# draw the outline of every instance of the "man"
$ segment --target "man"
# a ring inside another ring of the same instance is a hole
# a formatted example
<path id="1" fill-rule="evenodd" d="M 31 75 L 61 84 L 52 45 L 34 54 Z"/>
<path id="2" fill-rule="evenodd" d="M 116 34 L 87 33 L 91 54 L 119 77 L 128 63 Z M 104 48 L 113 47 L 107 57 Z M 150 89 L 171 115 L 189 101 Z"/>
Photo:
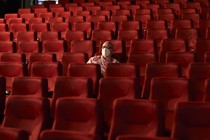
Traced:
<path id="1" fill-rule="evenodd" d="M 107 64 L 110 63 L 119 63 L 119 61 L 113 58 L 112 57 L 112 53 L 114 48 L 113 44 L 109 41 L 105 41 L 102 45 L 102 50 L 101 55 L 98 55 L 90 58 L 87 63 L 99 64 L 101 68 L 101 74 L 104 75 L 106 70 Z"/>

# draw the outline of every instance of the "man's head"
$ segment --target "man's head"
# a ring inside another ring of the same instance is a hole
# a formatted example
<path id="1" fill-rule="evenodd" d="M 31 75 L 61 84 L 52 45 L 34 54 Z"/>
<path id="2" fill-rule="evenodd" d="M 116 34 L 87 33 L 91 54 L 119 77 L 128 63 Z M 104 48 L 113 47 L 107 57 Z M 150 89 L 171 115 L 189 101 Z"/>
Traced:
<path id="1" fill-rule="evenodd" d="M 111 57 L 114 47 L 112 43 L 109 41 L 105 41 L 102 45 L 102 56 L 105 57 Z"/>

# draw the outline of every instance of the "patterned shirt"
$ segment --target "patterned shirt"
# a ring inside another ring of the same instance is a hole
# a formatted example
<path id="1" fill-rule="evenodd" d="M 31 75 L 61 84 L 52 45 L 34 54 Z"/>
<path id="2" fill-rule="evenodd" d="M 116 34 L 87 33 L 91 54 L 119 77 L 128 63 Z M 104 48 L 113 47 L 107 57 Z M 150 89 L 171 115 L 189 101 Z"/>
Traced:
<path id="1" fill-rule="evenodd" d="M 87 63 L 99 64 L 101 68 L 101 74 L 104 75 L 105 73 L 106 68 L 108 63 L 119 63 L 119 61 L 113 58 L 109 59 L 105 59 L 103 56 L 99 55 L 100 56 L 95 56 L 90 58 Z"/>

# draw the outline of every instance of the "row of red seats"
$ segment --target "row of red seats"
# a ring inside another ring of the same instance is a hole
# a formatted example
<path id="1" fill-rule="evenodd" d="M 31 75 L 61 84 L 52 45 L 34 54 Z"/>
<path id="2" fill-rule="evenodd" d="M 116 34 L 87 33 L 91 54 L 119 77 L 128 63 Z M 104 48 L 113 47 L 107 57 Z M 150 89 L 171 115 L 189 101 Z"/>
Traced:
<path id="1" fill-rule="evenodd" d="M 37 14 L 41 12 L 55 12 L 53 13 L 68 11 L 74 12 L 85 10 L 90 11 L 94 13 L 97 10 L 110 10 L 112 11 L 121 9 L 124 10 L 131 10 L 133 14 L 134 12 L 135 14 L 135 10 L 148 8 L 149 9 L 150 8 L 153 13 L 158 13 L 158 9 L 160 9 L 171 8 L 177 16 L 178 15 L 182 12 L 182 9 L 193 9 L 193 8 L 198 12 L 200 13 L 205 11 L 205 15 L 206 13 L 206 11 L 202 9 L 208 9 L 199 2 L 186 2 L 185 6 L 177 2 L 171 3 L 170 2 L 162 4 L 156 3 L 150 3 L 150 1 L 144 1 L 141 3 L 134 4 L 130 1 L 120 1 L 116 4 L 112 4 L 114 3 L 110 1 L 107 1 L 103 2 L 97 3 L 91 2 L 84 2 L 79 5 L 77 4 L 79 3 L 67 3 L 63 6 L 60 4 L 55 5 L 51 5 L 47 8 L 43 5 L 34 5 L 33 9 L 32 10 L 30 9 L 24 10 L 21 9 L 17 12 L 20 14 L 25 13 L 29 13 L 33 12 Z"/>
<path id="2" fill-rule="evenodd" d="M 165 62 L 166 58 L 166 53 L 171 52 L 181 52 L 185 53 L 193 51 L 195 54 L 195 62 L 201 62 L 208 61 L 209 41 L 209 39 L 200 39 L 192 40 L 195 42 L 195 46 L 193 46 L 193 50 L 190 50 L 190 47 L 185 40 L 181 39 L 167 39 L 161 40 L 161 44 L 158 45 L 156 41 L 152 39 L 136 39 L 132 40 L 127 40 L 127 46 L 126 41 L 120 40 L 109 40 L 114 44 L 114 48 L 113 55 L 121 62 L 127 62 L 126 56 L 128 58 L 131 54 L 135 54 L 140 55 L 139 53 L 150 53 L 154 60 L 160 62 Z M 105 39 L 96 41 L 90 40 L 72 40 L 71 42 L 67 42 L 62 40 L 49 40 L 49 34 L 50 33 L 46 32 L 46 38 L 43 34 L 42 42 L 32 41 L 34 39 L 33 32 L 29 32 L 27 33 L 23 32 L 21 37 L 17 38 L 22 38 L 29 41 L 20 41 L 16 43 L 9 41 L 1 41 L 0 48 L 0 52 L 15 53 L 22 54 L 23 52 L 26 56 L 26 60 L 29 60 L 30 55 L 34 53 L 47 53 L 56 54 L 57 58 L 57 61 L 61 61 L 62 55 L 64 53 L 87 53 L 87 59 L 95 55 L 100 54 L 101 50 L 101 45 Z M 71 36 L 70 34 L 69 32 L 69 36 Z M 135 62 L 138 63 L 138 61 Z M 205 55 L 206 52 L 206 57 Z"/>
<path id="3" fill-rule="evenodd" d="M 185 69 L 186 75 L 182 76 L 182 71 L 178 64 L 174 63 L 147 63 L 145 68 L 137 65 L 133 63 L 108 64 L 107 70 L 104 77 L 124 77 L 135 78 L 137 81 L 137 89 L 140 90 L 136 96 L 139 98 L 144 98 L 148 99 L 150 96 L 150 87 L 152 78 L 157 77 L 187 77 L 191 81 L 190 86 L 190 92 L 189 90 L 190 95 L 189 100 L 203 100 L 204 96 L 204 84 L 205 80 L 209 78 L 208 69 L 209 71 L 209 63 L 192 62 L 188 65 L 190 66 Z M 29 72 L 30 76 L 28 77 L 43 77 L 48 79 L 48 91 L 54 91 L 55 80 L 58 76 L 62 76 L 61 64 L 56 62 L 33 62 L 29 68 Z M 97 98 L 99 83 L 100 78 L 101 80 L 100 66 L 96 64 L 72 63 L 68 65 L 67 76 L 72 77 L 90 77 L 93 81 L 93 95 Z M 0 74 L 6 77 L 7 81 L 7 90 L 11 90 L 12 86 L 12 78 L 19 76 L 27 76 L 27 69 L 24 64 L 19 63 L 5 62 L 0 62 Z"/>
<path id="4" fill-rule="evenodd" d="M 164 28 L 164 29 L 185 28 L 208 28 L 208 24 L 209 20 L 207 19 L 200 19 L 199 16 L 192 14 L 187 14 L 186 18 L 179 19 L 171 18 L 166 15 L 162 15 L 162 17 L 158 19 L 154 19 L 149 15 L 136 15 L 134 20 L 129 20 L 127 16 L 125 15 L 114 15 L 110 16 L 111 19 L 109 20 L 106 15 L 93 15 L 85 16 L 81 15 L 75 16 L 69 16 L 65 18 L 65 20 L 61 17 L 53 17 L 45 19 L 38 17 L 33 17 L 25 21 L 24 18 L 10 18 L 7 24 L 3 20 L 1 23 L 2 25 L 1 30 L 7 31 L 7 30 L 11 31 L 14 27 L 11 26 L 15 26 L 15 23 L 21 25 L 25 25 L 26 26 L 22 29 L 27 28 L 24 30 L 32 30 L 33 28 L 31 24 L 40 23 L 46 23 L 47 29 L 48 30 L 53 30 L 53 24 L 58 24 L 59 26 L 59 23 L 67 24 L 66 30 L 74 29 L 75 27 L 74 22 L 91 22 L 92 25 L 88 27 L 93 30 L 94 29 L 98 29 L 99 27 L 98 22 L 115 22 L 115 24 L 113 28 L 121 30 L 122 29 L 154 29 L 159 28 L 156 26 L 160 25 L 160 29 Z M 137 24 L 132 24 L 135 26 L 130 28 L 121 24 L 132 23 L 132 21 Z"/>
<path id="5" fill-rule="evenodd" d="M 40 137 L 41 140 L 56 139 L 63 139 L 76 137 L 80 140 L 99 140 L 103 138 L 102 129 L 103 131 L 102 112 L 101 101 L 93 99 L 63 98 L 58 99 L 56 103 L 55 117 L 52 128 L 49 127 L 50 115 L 49 110 L 50 106 L 49 101 L 45 98 L 33 98 L 21 96 L 12 96 L 8 98 L 5 115 L 0 132 L 0 137 L 7 139 L 9 138 L 25 140 L 31 139 L 32 140 L 36 140 Z M 162 137 L 164 133 L 164 113 L 162 104 L 160 102 L 136 99 L 122 98 L 114 101 L 113 110 L 113 114 L 110 132 L 108 136 L 108 140 L 131 140 L 136 139 L 140 140 L 144 139 L 153 140 L 169 140 L 169 137 Z M 210 106 L 208 102 L 186 102 L 180 101 L 174 108 L 174 113 L 173 126 L 171 139 L 185 139 L 187 138 L 191 140 L 191 137 L 196 138 L 209 138 L 207 129 L 209 120 L 208 117 L 200 114 L 205 114 L 208 116 Z M 193 133 L 187 133 L 181 130 L 194 130 Z"/>

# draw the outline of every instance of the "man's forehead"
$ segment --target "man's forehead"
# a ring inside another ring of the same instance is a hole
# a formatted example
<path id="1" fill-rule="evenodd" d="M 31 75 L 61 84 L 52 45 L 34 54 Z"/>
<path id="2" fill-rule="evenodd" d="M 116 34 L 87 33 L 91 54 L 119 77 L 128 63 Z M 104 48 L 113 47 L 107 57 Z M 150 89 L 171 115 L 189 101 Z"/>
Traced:
<path id="1" fill-rule="evenodd" d="M 111 45 L 111 43 L 107 41 L 102 44 L 106 46 L 108 45 Z"/>

